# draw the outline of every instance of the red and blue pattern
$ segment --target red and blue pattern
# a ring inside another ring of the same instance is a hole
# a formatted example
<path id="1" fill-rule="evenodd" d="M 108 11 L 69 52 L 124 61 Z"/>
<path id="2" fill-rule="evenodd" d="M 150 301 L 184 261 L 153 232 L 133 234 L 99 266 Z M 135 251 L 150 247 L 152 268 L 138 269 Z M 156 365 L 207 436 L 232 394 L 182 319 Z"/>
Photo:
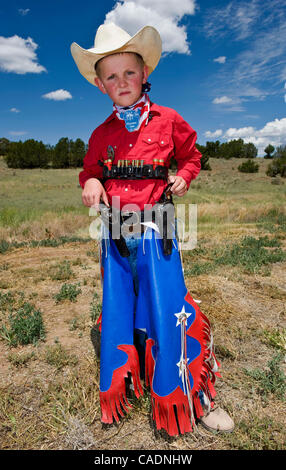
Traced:
<path id="1" fill-rule="evenodd" d="M 157 429 L 165 429 L 171 436 L 192 431 L 195 425 L 195 415 L 198 419 L 204 414 L 198 392 L 202 391 L 211 405 L 215 394 L 214 386 L 218 364 L 212 350 L 211 332 L 209 322 L 187 290 L 184 280 L 179 250 L 174 238 L 174 248 L 170 256 L 163 256 L 162 241 L 153 230 L 150 237 L 142 236 L 137 253 L 137 268 L 139 284 L 138 297 L 134 294 L 132 273 L 128 260 L 120 256 L 112 239 L 102 244 L 101 262 L 104 278 L 101 329 L 100 397 L 103 423 L 112 423 L 131 408 L 126 396 L 125 378 L 131 373 L 135 394 L 138 398 L 144 392 L 140 379 L 140 370 L 138 353 L 134 345 L 134 330 L 142 330 L 147 334 L 145 361 L 145 381 L 150 390 L 152 400 L 153 416 Z"/>

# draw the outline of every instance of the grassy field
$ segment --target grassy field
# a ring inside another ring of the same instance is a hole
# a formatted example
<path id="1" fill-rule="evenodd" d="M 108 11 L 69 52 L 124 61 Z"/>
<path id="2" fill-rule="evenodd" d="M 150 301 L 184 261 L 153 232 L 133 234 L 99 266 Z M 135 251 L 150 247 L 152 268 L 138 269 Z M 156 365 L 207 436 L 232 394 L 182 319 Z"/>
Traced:
<path id="1" fill-rule="evenodd" d="M 81 202 L 81 191 L 78 185 L 78 170 L 9 170 L 0 158 L 0 423 L 0 449 L 104 449 L 235 450 L 285 449 L 285 359 L 286 337 L 285 331 L 286 295 L 286 181 L 265 176 L 267 161 L 259 160 L 260 168 L 257 174 L 243 174 L 236 170 L 241 161 L 227 161 L 211 160 L 212 171 L 202 171 L 186 196 L 174 202 L 198 204 L 198 243 L 194 250 L 182 251 L 186 283 L 192 296 L 201 300 L 201 308 L 210 320 L 213 330 L 217 356 L 222 366 L 222 378 L 217 381 L 217 403 L 230 413 L 236 424 L 235 432 L 228 435 L 211 434 L 198 425 L 199 432 L 170 439 L 154 431 L 150 421 L 150 402 L 148 392 L 139 400 L 131 398 L 133 410 L 119 425 L 103 426 L 100 421 L 100 409 L 98 396 L 99 366 L 90 339 L 90 328 L 100 311 L 101 289 L 97 242 L 89 238 L 90 215 Z"/>

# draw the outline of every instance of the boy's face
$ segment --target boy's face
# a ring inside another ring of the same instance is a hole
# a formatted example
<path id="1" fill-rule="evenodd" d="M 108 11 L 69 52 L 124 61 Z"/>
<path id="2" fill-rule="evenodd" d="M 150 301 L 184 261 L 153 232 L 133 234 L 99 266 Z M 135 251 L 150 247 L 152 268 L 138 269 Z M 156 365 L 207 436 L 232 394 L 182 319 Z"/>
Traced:
<path id="1" fill-rule="evenodd" d="M 142 93 L 142 84 L 147 82 L 148 74 L 148 66 L 142 66 L 134 53 L 122 53 L 120 54 L 114 54 L 106 57 L 100 61 L 100 78 L 95 78 L 95 82 L 101 91 L 109 96 L 112 101 L 117 105 L 122 106 L 131 106 L 137 101 L 138 101 Z"/>

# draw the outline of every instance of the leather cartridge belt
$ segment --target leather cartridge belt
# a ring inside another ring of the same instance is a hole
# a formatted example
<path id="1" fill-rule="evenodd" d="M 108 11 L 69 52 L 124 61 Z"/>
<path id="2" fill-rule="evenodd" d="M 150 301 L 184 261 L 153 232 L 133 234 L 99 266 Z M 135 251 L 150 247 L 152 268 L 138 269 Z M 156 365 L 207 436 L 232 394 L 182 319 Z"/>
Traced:
<path id="1" fill-rule="evenodd" d="M 112 178 L 113 179 L 162 179 L 166 180 L 168 175 L 168 169 L 161 163 L 149 164 L 144 165 L 143 160 L 135 160 L 131 161 L 125 160 L 119 160 L 117 164 L 103 164 L 103 178 L 106 179 Z"/>

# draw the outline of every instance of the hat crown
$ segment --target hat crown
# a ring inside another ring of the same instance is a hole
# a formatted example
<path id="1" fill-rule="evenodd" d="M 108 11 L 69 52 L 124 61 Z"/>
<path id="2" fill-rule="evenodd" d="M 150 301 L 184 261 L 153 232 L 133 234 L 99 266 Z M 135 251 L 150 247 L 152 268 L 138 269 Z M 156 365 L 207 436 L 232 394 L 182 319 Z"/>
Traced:
<path id="1" fill-rule="evenodd" d="M 125 31 L 118 26 L 113 23 L 108 23 L 100 26 L 97 31 L 94 42 L 94 48 L 98 53 L 117 49 L 119 48 L 131 39 L 131 36 Z"/>

